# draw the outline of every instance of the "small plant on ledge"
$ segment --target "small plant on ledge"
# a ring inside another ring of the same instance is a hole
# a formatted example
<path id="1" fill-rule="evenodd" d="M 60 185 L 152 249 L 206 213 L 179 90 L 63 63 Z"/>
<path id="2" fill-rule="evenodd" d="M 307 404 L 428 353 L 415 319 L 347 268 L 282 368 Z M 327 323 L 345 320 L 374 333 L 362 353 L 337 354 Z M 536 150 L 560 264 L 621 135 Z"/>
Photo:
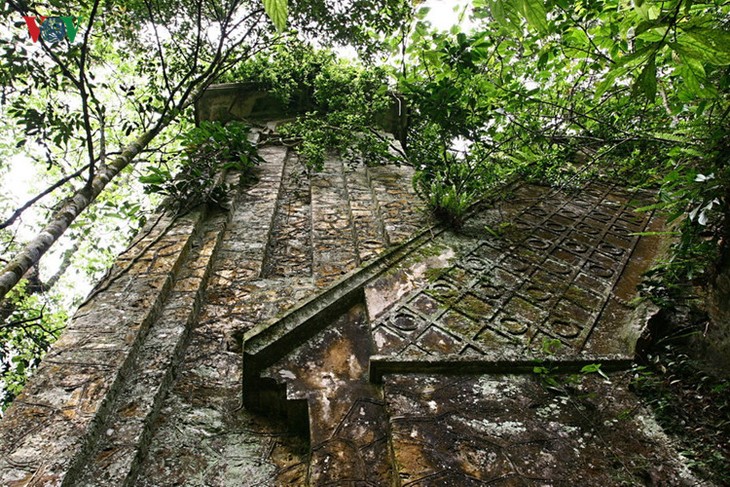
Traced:
<path id="1" fill-rule="evenodd" d="M 230 122 L 224 125 L 216 122 L 202 121 L 200 125 L 179 137 L 183 147 L 180 156 L 180 169 L 174 176 L 167 166 L 151 167 L 148 174 L 139 178 L 148 193 L 156 193 L 166 197 L 164 205 L 167 209 L 178 215 L 183 214 L 202 204 L 211 204 L 225 209 L 230 187 L 223 181 L 222 173 L 227 170 L 235 170 L 247 173 L 260 161 L 255 145 L 248 140 L 249 127 L 239 122 Z"/>

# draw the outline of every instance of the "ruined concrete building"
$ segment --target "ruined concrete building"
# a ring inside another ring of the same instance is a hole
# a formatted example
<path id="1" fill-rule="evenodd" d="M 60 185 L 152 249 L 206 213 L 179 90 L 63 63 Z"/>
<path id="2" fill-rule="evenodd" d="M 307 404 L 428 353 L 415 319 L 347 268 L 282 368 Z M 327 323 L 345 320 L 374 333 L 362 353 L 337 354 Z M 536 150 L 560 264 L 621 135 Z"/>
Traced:
<path id="1" fill-rule="evenodd" d="M 518 183 L 503 187 L 476 209 L 458 234 L 433 224 L 421 209 L 411 186 L 411 169 L 405 166 L 348 164 L 332 153 L 321 172 L 307 177 L 293 149 L 273 144 L 262 146 L 255 181 L 243 184 L 234 172 L 226 177 L 236 189 L 229 212 L 200 209 L 172 221 L 156 218 L 114 265 L 127 271 L 105 284 L 78 312 L 0 424 L 0 485 L 7 486 L 388 486 L 535 486 L 688 485 L 694 483 L 671 444 L 628 389 L 633 351 L 651 310 L 635 302 L 637 281 L 657 253 L 656 237 L 638 237 L 635 233 L 661 228 L 659 218 L 632 210 L 649 202 L 653 195 L 594 180 L 576 192 Z M 198 118 L 215 119 L 257 115 L 256 97 L 244 97 L 236 85 L 211 88 L 198 108 Z M 598 368 L 609 377 L 585 373 L 574 383 L 557 374 Z"/>

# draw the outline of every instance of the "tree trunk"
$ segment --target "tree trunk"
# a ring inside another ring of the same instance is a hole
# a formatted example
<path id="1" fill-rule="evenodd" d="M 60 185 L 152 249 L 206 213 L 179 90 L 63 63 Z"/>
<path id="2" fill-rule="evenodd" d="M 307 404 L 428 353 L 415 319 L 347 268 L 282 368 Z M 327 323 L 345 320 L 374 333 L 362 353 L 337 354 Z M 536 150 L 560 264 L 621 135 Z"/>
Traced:
<path id="1" fill-rule="evenodd" d="M 15 286 L 31 267 L 38 263 L 40 259 L 63 234 L 78 215 L 90 205 L 112 179 L 130 163 L 150 142 L 170 120 L 168 119 L 142 135 L 134 142 L 128 145 L 122 153 L 109 164 L 97 173 L 90 184 L 77 191 L 59 210 L 41 232 L 32 240 L 15 257 L 0 273 L 0 302 L 9 291 Z"/>

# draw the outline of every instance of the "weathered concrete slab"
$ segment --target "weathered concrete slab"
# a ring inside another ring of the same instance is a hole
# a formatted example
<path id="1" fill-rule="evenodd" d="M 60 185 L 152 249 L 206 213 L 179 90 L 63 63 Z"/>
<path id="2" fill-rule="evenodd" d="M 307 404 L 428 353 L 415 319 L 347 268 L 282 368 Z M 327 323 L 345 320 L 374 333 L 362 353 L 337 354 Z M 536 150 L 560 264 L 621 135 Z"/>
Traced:
<path id="1" fill-rule="evenodd" d="M 205 287 L 229 216 L 224 213 L 212 215 L 203 225 L 199 235 L 193 243 L 189 257 L 182 267 L 174 287 L 161 312 L 161 317 L 150 329 L 112 407 L 109 419 L 88 461 L 82 468 L 76 485 L 92 487 L 135 485 L 139 461 L 145 456 L 150 436 L 162 402 L 169 390 L 175 373 L 175 367 L 180 360 L 192 327 L 196 322 Z M 237 175 L 232 175 L 230 182 L 236 183 Z"/>
<path id="2" fill-rule="evenodd" d="M 671 445 L 649 414 L 628 390 L 628 373 L 613 374 L 609 381 L 596 374 L 579 377 L 576 382 L 565 376 L 553 376 L 556 385 L 548 389 L 536 376 L 488 375 L 455 377 L 451 376 L 398 375 L 388 376 L 384 384 L 394 456 L 398 471 L 399 486 L 470 486 L 474 485 L 527 486 L 697 485 L 696 481 L 679 461 Z"/>
<path id="3" fill-rule="evenodd" d="M 506 485 L 588 485 L 647 482 L 681 485 L 687 477 L 674 452 L 627 389 L 626 375 L 612 374 L 610 383 L 594 375 L 575 383 L 559 378 L 548 387 L 531 373 L 535 366 L 576 372 L 594 362 L 606 372 L 627 368 L 647 311 L 634 305 L 635 285 L 657 251 L 656 241 L 635 233 L 660 228 L 660 220 L 632 211 L 652 197 L 594 181 L 576 193 L 526 185 L 505 187 L 470 217 L 460 234 L 428 225 L 412 191 L 410 167 L 349 165 L 331 156 L 322 174 L 306 175 L 289 148 L 270 145 L 260 151 L 266 162 L 256 169 L 256 179 L 240 186 L 229 215 L 192 216 L 180 221 L 157 243 L 151 234 L 134 248 L 151 250 L 133 261 L 125 255 L 117 266 L 131 264 L 130 279 L 99 295 L 100 305 L 87 306 L 44 362 L 27 396 L 22 396 L 2 425 L 2 485 L 53 485 L 81 483 L 88 485 L 190 486 L 261 485 L 468 485 L 487 482 Z M 62 438 L 48 443 L 48 430 Z"/>
<path id="4" fill-rule="evenodd" d="M 404 235 L 420 225 L 423 217 L 415 211 L 417 200 L 410 187 L 409 169 L 379 170 L 362 165 L 346 166 L 334 157 L 329 163 L 329 172 L 306 176 L 295 154 L 284 147 L 268 146 L 262 152 L 267 162 L 257 169 L 257 181 L 243 189 L 218 253 L 202 311 L 179 369 L 179 376 L 163 404 L 145 458 L 141 459 L 137 486 L 200 485 L 303 485 L 310 469 L 309 441 L 304 442 L 276 417 L 265 419 L 241 406 L 241 379 L 250 368 L 241 363 L 241 338 L 255 330 L 268 329 L 276 340 L 287 332 L 287 326 L 266 328 L 286 313 L 296 313 L 302 306 L 323 292 L 329 286 L 337 286 L 356 265 L 366 265 L 391 248 L 385 226 L 390 226 L 392 234 Z M 382 216 L 376 187 L 385 186 L 389 184 L 382 197 L 412 208 L 397 221 L 393 215 Z M 373 388 L 365 375 L 359 376 L 364 388 Z M 257 392 L 246 388 L 243 400 L 249 400 Z M 292 416 L 297 414 L 297 400 L 289 402 Z M 278 357 L 284 356 L 284 344 L 277 344 Z M 293 339 L 289 345 L 293 349 L 300 343 Z M 298 417 L 308 418 L 306 409 Z M 400 173 L 400 188 L 395 184 Z M 322 448 L 322 461 L 327 457 Z"/>
<path id="5" fill-rule="evenodd" d="M 658 237 L 645 237 L 640 246 L 638 234 L 659 223 L 651 223 L 651 213 L 637 213 L 633 210 L 648 203 L 651 195 L 593 182 L 574 194 L 533 186 L 519 187 L 512 199 L 473 216 L 462 235 L 442 234 L 432 244 L 452 248 L 457 255 L 456 263 L 443 271 L 431 273 L 429 283 L 408 294 L 390 312 L 373 323 L 373 334 L 384 370 L 398 370 L 387 366 L 387 361 L 432 364 L 440 360 L 459 362 L 458 357 L 468 357 L 471 361 L 508 362 L 550 354 L 553 358 L 590 360 L 603 359 L 632 359 L 634 346 L 645 320 L 644 310 L 633 305 L 639 276 L 650 264 L 656 252 Z"/>
<path id="6" fill-rule="evenodd" d="M 640 274 L 649 267 L 660 245 L 639 233 L 660 228 L 660 221 L 633 209 L 649 204 L 652 194 L 632 191 L 593 181 L 576 193 L 526 185 L 507 188 L 508 198 L 492 200 L 472 215 L 462 232 L 428 230 L 355 271 L 278 320 L 251 329 L 244 341 L 244 402 L 259 411 L 284 418 L 311 443 L 307 482 L 312 485 L 474 485 L 482 482 L 509 485 L 596 485 L 616 479 L 631 483 L 647 477 L 679 485 L 691 480 L 678 457 L 629 391 L 625 375 L 614 375 L 611 381 L 584 376 L 579 385 L 567 384 L 557 395 L 532 375 L 535 368 L 577 373 L 587 364 L 599 365 L 603 373 L 630 368 L 635 343 L 650 311 L 633 303 Z M 545 402 L 554 416 L 530 406 L 532 400 Z M 393 451 L 369 449 L 388 437 Z M 368 462 L 375 471 L 369 484 L 361 469 Z M 588 415 L 585 410 L 598 404 L 602 414 Z M 567 457 L 580 471 L 559 461 Z M 369 321 L 357 310 L 366 307 Z M 504 385 L 509 395 L 497 394 Z"/>
<path id="7" fill-rule="evenodd" d="M 98 294 L 93 294 L 81 308 L 59 340 L 54 345 L 21 394 L 8 409 L 0 426 L 0 485 L 45 486 L 68 485 L 76 481 L 110 418 L 111 409 L 139 353 L 151 327 L 155 324 L 187 257 L 203 216 L 200 211 L 176 220 L 161 218 L 150 224 L 141 238 L 119 259 L 110 276 L 97 286 Z"/>
<path id="8" fill-rule="evenodd" d="M 240 411 L 240 391 L 241 373 L 240 358 L 229 340 L 238 327 L 242 327 L 279 305 L 275 298 L 284 299 L 269 286 L 255 286 L 263 271 L 268 239 L 275 216 L 287 151 L 285 147 L 268 147 L 260 153 L 266 162 L 256 170 L 257 183 L 242 188 L 221 244 L 197 325 L 191 331 L 190 342 L 178 368 L 178 376 L 162 405 L 148 447 L 149 453 L 140 461 L 138 486 L 205 485 L 239 485 L 244 482 L 265 483 L 280 469 L 273 459 L 289 455 L 273 455 L 282 448 L 276 438 L 286 435 L 286 427 L 273 421 L 259 421 L 246 411 Z"/>
<path id="9" fill-rule="evenodd" d="M 246 355 L 255 363 L 269 365 L 279 357 L 266 360 L 267 355 L 286 352 L 293 346 L 283 344 L 305 339 L 312 319 L 322 325 L 321 312 L 336 304 L 338 299 L 351 299 L 361 286 L 368 305 L 376 347 L 372 366 L 376 380 L 384 373 L 418 369 L 440 371 L 483 362 L 489 371 L 522 363 L 526 368 L 536 356 L 575 366 L 599 360 L 608 366 L 623 367 L 632 360 L 635 343 L 650 312 L 646 307 L 633 305 L 640 274 L 650 266 L 658 247 L 659 237 L 644 237 L 639 245 L 639 232 L 656 229 L 662 224 L 649 213 L 637 213 L 632 210 L 649 203 L 651 193 L 630 192 L 594 181 L 578 192 L 568 193 L 535 186 L 518 186 L 510 198 L 495 203 L 472 215 L 462 233 L 431 231 L 405 244 L 395 258 L 391 253 L 380 258 L 387 266 L 375 260 L 279 321 L 255 327 L 246 337 Z"/>
<path id="10" fill-rule="evenodd" d="M 232 120 L 249 120 L 253 118 L 257 119 L 286 118 L 287 108 L 273 96 L 251 84 L 241 83 L 228 83 L 210 86 L 196 103 L 195 117 L 197 123 L 204 120 L 226 122 Z"/>

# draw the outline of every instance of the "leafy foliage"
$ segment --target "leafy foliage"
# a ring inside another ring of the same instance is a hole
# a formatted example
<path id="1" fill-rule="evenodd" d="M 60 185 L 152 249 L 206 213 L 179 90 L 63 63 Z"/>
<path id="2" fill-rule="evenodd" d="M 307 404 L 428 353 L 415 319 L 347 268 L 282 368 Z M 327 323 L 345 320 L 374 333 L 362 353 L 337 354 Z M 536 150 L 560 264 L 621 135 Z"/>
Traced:
<path id="1" fill-rule="evenodd" d="M 500 179 L 501 166 L 485 163 L 485 159 L 480 156 L 479 148 L 473 146 L 468 150 L 448 149 L 437 124 L 418 124 L 421 130 L 412 130 L 408 152 L 409 161 L 417 168 L 413 183 L 417 194 L 422 198 L 428 208 L 437 219 L 457 229 L 461 226 L 468 211 L 484 192 Z"/>
<path id="2" fill-rule="evenodd" d="M 389 158 L 389 141 L 376 131 L 377 117 L 388 109 L 394 99 L 388 95 L 384 71 L 378 69 L 366 70 L 359 66 L 340 62 L 333 62 L 323 66 L 312 82 L 314 108 L 296 121 L 280 128 L 283 135 L 301 139 L 300 151 L 308 167 L 317 169 L 323 166 L 327 151 L 336 150 L 350 158 L 361 158 L 371 162 Z"/>
<path id="3" fill-rule="evenodd" d="M 28 292 L 28 281 L 24 280 L 12 292 L 3 303 L 0 312 L 4 318 L 0 328 L 0 411 L 4 410 L 21 391 L 31 371 L 36 367 L 51 345 L 58 337 L 66 322 L 67 315 L 61 304 L 58 294 L 52 295 Z"/>
<path id="4" fill-rule="evenodd" d="M 447 221 L 459 222 L 454 215 L 497 180 L 515 172 L 524 178 L 562 186 L 575 184 L 582 178 L 598 175 L 629 184 L 659 188 L 660 206 L 680 234 L 671 259 L 656 273 L 666 282 L 651 289 L 667 294 L 667 286 L 708 274 L 718 256 L 728 252 L 727 198 L 730 190 L 727 159 L 730 104 L 728 98 L 730 51 L 729 7 L 722 2 L 658 1 L 627 2 L 617 0 L 601 1 L 474 0 L 471 19 L 477 24 L 471 32 L 436 32 L 423 20 L 425 11 L 418 14 L 407 36 L 392 41 L 393 51 L 400 53 L 400 67 L 393 72 L 412 109 L 408 146 L 411 159 L 417 160 L 419 190 L 431 207 Z M 457 178 L 466 172 L 473 181 L 463 185 Z"/>
<path id="5" fill-rule="evenodd" d="M 687 459 L 690 466 L 704 478 L 719 485 L 730 483 L 730 446 L 727 441 L 730 429 L 730 380 L 722 374 L 713 375 L 706 372 L 707 367 L 700 364 L 687 347 L 686 333 L 701 333 L 700 329 L 704 324 L 699 322 L 683 328 L 684 337 L 663 337 L 649 351 L 643 363 L 635 366 L 632 384 L 633 389 L 653 411 L 659 424 L 668 432 L 678 438 L 681 446 L 681 454 Z"/>
<path id="6" fill-rule="evenodd" d="M 372 60 L 376 55 L 381 53 L 386 43 L 385 39 L 405 26 L 410 18 L 413 8 L 411 2 L 402 0 L 342 0 L 335 2 L 331 0 L 308 0 L 289 3 L 289 21 L 296 28 L 300 38 L 309 39 L 317 39 L 318 44 L 336 44 L 353 46 L 364 59 Z"/>
<path id="7" fill-rule="evenodd" d="M 423 22 L 417 21 L 412 33 L 410 45 L 402 51 L 408 56 L 409 64 L 404 58 L 402 70 L 397 73 L 399 85 L 408 101 L 411 123 L 408 135 L 409 158 L 418 172 L 415 180 L 417 192 L 422 195 L 436 217 L 454 226 L 459 226 L 467 209 L 475 202 L 497 181 L 507 176 L 515 165 L 505 156 L 515 141 L 513 134 L 505 135 L 507 100 L 513 100 L 515 96 L 503 97 L 491 79 L 486 65 L 480 66 L 488 62 L 488 44 L 482 34 L 446 33 L 430 31 Z"/>
<path id="8" fill-rule="evenodd" d="M 293 42 L 276 51 L 274 56 L 260 56 L 241 66 L 229 75 L 230 80 L 247 80 L 262 89 L 268 90 L 292 110 L 306 111 L 294 121 L 278 127 L 281 134 L 297 143 L 299 152 L 308 168 L 316 170 L 321 169 L 328 151 L 337 151 L 349 158 L 360 158 L 372 162 L 392 158 L 389 150 L 390 142 L 373 128 L 378 126 L 379 118 L 393 105 L 394 97 L 388 93 L 388 82 L 385 70 L 381 68 L 366 68 L 358 63 L 339 60 L 329 50 L 318 50 L 307 44 Z"/>
<path id="9" fill-rule="evenodd" d="M 240 171 L 246 174 L 259 160 L 255 147 L 248 139 L 248 126 L 238 122 L 230 122 L 225 125 L 214 122 L 205 121 L 182 136 L 181 166 L 179 172 L 174 177 L 168 168 L 151 166 L 148 174 L 140 177 L 140 182 L 145 183 L 145 191 L 157 193 L 166 197 L 166 206 L 177 214 L 183 214 L 202 204 L 212 204 L 225 209 L 230 189 L 222 179 L 223 171 L 228 170 Z"/>

